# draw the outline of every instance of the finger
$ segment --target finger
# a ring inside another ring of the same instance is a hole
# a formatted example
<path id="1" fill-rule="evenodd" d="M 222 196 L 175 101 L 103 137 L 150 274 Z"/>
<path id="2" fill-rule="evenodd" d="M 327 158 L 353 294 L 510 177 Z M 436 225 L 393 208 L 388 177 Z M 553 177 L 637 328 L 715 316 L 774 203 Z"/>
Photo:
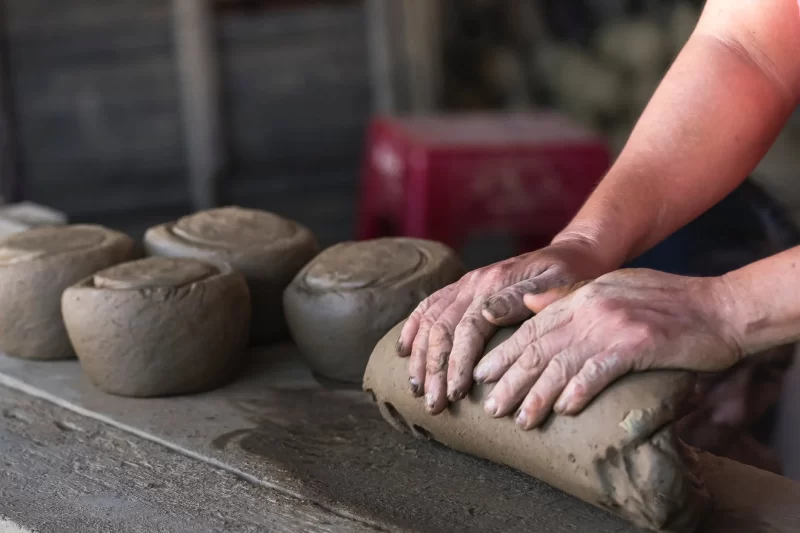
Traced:
<path id="1" fill-rule="evenodd" d="M 464 399 L 472 384 L 472 374 L 475 363 L 482 353 L 488 339 L 497 329 L 484 318 L 481 312 L 485 298 L 479 297 L 473 300 L 456 327 L 454 337 L 452 350 L 448 366 L 447 379 L 447 396 L 452 403 Z"/>
<path id="2" fill-rule="evenodd" d="M 570 339 L 570 335 L 560 335 L 544 342 L 544 337 L 569 323 L 572 317 L 570 308 L 549 310 L 528 320 L 508 339 L 486 354 L 476 367 L 474 373 L 475 380 L 481 382 L 493 382 L 498 380 L 517 360 L 527 346 L 536 343 L 542 343 L 543 352 L 549 357 L 554 355 L 566 347 Z"/>
<path id="3" fill-rule="evenodd" d="M 445 299 L 448 304 L 454 300 L 457 287 L 456 282 L 436 292 L 423 300 L 411 313 L 402 327 L 400 335 L 395 348 L 398 355 L 402 357 L 407 357 L 411 354 L 414 341 L 418 334 L 422 318 L 429 310 L 433 306 L 438 302 Z"/>
<path id="4" fill-rule="evenodd" d="M 517 425 L 523 429 L 528 430 L 540 425 L 552 411 L 554 403 L 572 378 L 579 372 L 587 358 L 583 356 L 590 348 L 585 346 L 569 348 L 561 352 L 549 361 L 541 375 L 525 398 L 515 418 Z"/>
<path id="5" fill-rule="evenodd" d="M 446 299 L 440 299 L 431 306 L 421 318 L 418 329 L 413 341 L 409 363 L 409 382 L 411 392 L 416 396 L 422 396 L 424 390 L 425 370 L 430 331 L 440 314 L 446 309 L 448 302 Z"/>
<path id="6" fill-rule="evenodd" d="M 461 295 L 448 307 L 443 311 L 431 330 L 428 342 L 425 382 L 425 399 L 428 410 L 433 414 L 440 414 L 447 407 L 446 385 L 447 367 L 452 348 L 454 332 L 460 320 L 471 303 L 472 299 L 471 295 Z"/>
<path id="7" fill-rule="evenodd" d="M 524 280 L 500 291 L 488 298 L 484 306 L 483 315 L 487 320 L 496 325 L 501 326 L 512 325 L 523 321 L 531 315 L 531 311 L 526 306 L 523 299 L 526 294 L 540 294 L 560 286 L 568 284 L 567 280 L 553 271 L 547 271 L 531 279 Z"/>
<path id="8" fill-rule="evenodd" d="M 485 410 L 491 417 L 502 417 L 513 411 L 525 396 L 545 369 L 547 359 L 544 358 L 537 345 L 528 345 L 517 360 L 503 376 L 491 392 L 484 405 Z"/>
<path id="9" fill-rule="evenodd" d="M 575 415 L 585 408 L 587 404 L 612 383 L 632 370 L 631 358 L 623 358 L 616 352 L 605 352 L 597 355 L 586 361 L 578 373 L 571 379 L 556 403 L 554 409 L 558 413 L 568 415 Z"/>
<path id="10" fill-rule="evenodd" d="M 528 310 L 536 314 L 540 313 L 546 308 L 553 303 L 576 291 L 591 282 L 588 280 L 565 286 L 554 288 L 545 292 L 536 294 L 532 293 L 526 293 L 523 297 L 523 304 Z"/>

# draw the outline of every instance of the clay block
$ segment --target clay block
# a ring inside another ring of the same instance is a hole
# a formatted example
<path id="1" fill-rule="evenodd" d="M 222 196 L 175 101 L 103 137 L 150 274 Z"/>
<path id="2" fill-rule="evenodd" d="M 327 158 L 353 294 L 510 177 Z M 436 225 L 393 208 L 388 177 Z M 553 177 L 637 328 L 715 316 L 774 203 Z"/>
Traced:
<path id="1" fill-rule="evenodd" d="M 125 263 L 99 272 L 64 291 L 62 307 L 66 328 L 83 370 L 96 385 L 107 392 L 123 396 L 148 397 L 192 393 L 212 389 L 229 381 L 239 369 L 249 334 L 250 302 L 247 285 L 243 276 L 227 264 L 213 265 L 190 259 L 172 259 L 158 257 Z"/>
<path id="2" fill-rule="evenodd" d="M 454 449 L 507 465 L 531 475 L 557 488 L 652 531 L 683 533 L 695 531 L 709 506 L 709 495 L 697 473 L 698 466 L 694 452 L 679 441 L 671 424 L 683 414 L 684 403 L 694 384 L 694 375 L 684 372 L 670 371 L 633 374 L 619 380 L 605 391 L 580 414 L 573 417 L 551 415 L 542 427 L 528 432 L 519 429 L 510 417 L 494 419 L 485 414 L 482 404 L 492 386 L 475 386 L 466 399 L 451 406 L 441 416 L 427 414 L 422 398 L 416 398 L 408 392 L 407 360 L 398 357 L 394 349 L 401 328 L 399 324 L 378 343 L 367 365 L 363 387 L 372 393 L 384 418 L 397 429 L 440 442 Z M 495 335 L 487 347 L 487 352 L 511 335 L 514 328 L 504 328 Z"/>
<path id="3" fill-rule="evenodd" d="M 63 322 L 60 305 L 62 293 L 66 288 L 99 270 L 133 258 L 135 253 L 135 241 L 122 233 L 91 225 L 43 227 L 19 232 L 0 240 L 0 349 L 10 355 L 31 359 L 60 359 L 74 356 Z"/>
<path id="4" fill-rule="evenodd" d="M 278 339 L 287 333 L 282 301 L 283 291 L 300 269 L 319 252 L 319 247 L 313 234 L 305 227 L 295 222 L 265 211 L 235 207 L 225 207 L 203 211 L 150 229 L 145 233 L 144 244 L 148 255 L 156 256 L 193 258 L 212 263 L 227 263 L 246 277 L 250 291 L 252 306 L 252 322 L 251 335 L 253 343 L 264 343 Z"/>
<path id="5" fill-rule="evenodd" d="M 284 293 L 284 310 L 293 337 L 310 367 L 323 377 L 346 382 L 361 383 L 371 349 L 397 322 L 407 315 L 425 298 L 439 289 L 458 280 L 465 272 L 464 266 L 451 249 L 440 243 L 421 239 L 399 238 L 383 238 L 365 241 L 340 243 L 325 250 L 300 271 Z"/>

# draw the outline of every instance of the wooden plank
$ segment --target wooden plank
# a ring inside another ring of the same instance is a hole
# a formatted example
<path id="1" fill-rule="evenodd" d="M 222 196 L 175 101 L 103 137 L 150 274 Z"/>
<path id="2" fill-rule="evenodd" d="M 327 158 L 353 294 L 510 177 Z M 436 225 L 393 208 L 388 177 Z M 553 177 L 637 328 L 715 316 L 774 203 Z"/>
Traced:
<path id="1" fill-rule="evenodd" d="M 597 509 L 518 472 L 395 432 L 382 420 L 370 398 L 359 390 L 326 386 L 317 382 L 300 360 L 294 346 L 285 343 L 252 352 L 252 364 L 235 383 L 217 391 L 193 396 L 140 400 L 114 397 L 100 392 L 87 381 L 76 361 L 36 362 L 0 356 L 0 383 L 207 463 L 253 483 L 314 504 L 340 516 L 385 530 L 557 533 L 633 533 L 636 529 Z M 786 533 L 800 531 L 800 484 L 776 475 L 702 453 L 699 460 L 715 504 L 703 533 Z"/>
<path id="2" fill-rule="evenodd" d="M 300 531 L 328 532 L 339 531 L 368 532 L 374 529 L 271 489 L 251 484 L 226 471 L 173 452 L 159 445 L 6 388 L 0 387 L 0 495 L 0 515 L 38 533 L 60 533 L 66 531 L 113 531 L 121 533 L 180 532 L 194 533 L 267 531 L 289 533 Z M 4 523 L 0 519 L 0 530 L 5 532 Z"/>
<path id="3" fill-rule="evenodd" d="M 240 379 L 226 388 L 200 395 L 171 398 L 140 400 L 113 397 L 98 391 L 84 378 L 76 361 L 62 361 L 43 364 L 0 356 L 0 383 L 15 388 L 221 468 L 261 486 L 269 487 L 362 522 L 392 531 L 400 529 L 437 532 L 620 533 L 636 531 L 622 521 L 523 474 L 396 432 L 383 420 L 369 397 L 359 390 L 327 388 L 315 381 L 291 344 L 280 344 L 253 354 L 253 365 L 242 373 Z"/>
<path id="4" fill-rule="evenodd" d="M 226 144 L 223 128 L 223 119 L 221 103 L 221 84 L 218 63 L 212 0 L 172 0 L 175 43 L 181 94 L 183 129 L 188 165 L 192 205 L 197 210 L 212 208 L 218 205 L 220 183 L 227 163 Z"/>

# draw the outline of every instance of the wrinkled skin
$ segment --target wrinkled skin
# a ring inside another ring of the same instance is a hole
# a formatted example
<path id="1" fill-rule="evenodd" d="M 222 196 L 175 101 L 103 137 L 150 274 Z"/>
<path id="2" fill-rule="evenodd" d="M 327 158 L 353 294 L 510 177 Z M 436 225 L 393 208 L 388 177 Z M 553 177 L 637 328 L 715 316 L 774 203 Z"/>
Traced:
<path id="1" fill-rule="evenodd" d="M 485 356 L 474 370 L 475 380 L 497 384 L 484 405 L 488 414 L 497 418 L 515 412 L 518 425 L 526 430 L 536 427 L 554 410 L 561 414 L 576 414 L 607 386 L 627 372 L 661 368 L 681 368 L 707 372 L 723 371 L 737 364 L 743 357 L 742 345 L 720 315 L 725 303 L 718 287 L 718 278 L 691 278 L 642 269 L 627 269 L 607 274 L 591 282 L 576 283 L 577 275 L 559 277 L 557 291 L 550 290 L 543 299 L 541 286 L 519 288 L 523 295 L 508 290 L 502 291 L 488 302 L 502 297 L 517 323 L 525 311 L 508 303 L 513 298 L 519 299 L 528 315 L 540 311 L 537 315 L 525 321 L 513 336 Z M 447 332 L 443 327 L 434 325 L 428 329 L 430 340 L 425 347 L 425 331 L 420 327 L 412 349 L 410 370 L 412 383 L 421 360 L 426 356 L 424 388 L 429 409 L 434 414 L 444 409 L 433 395 L 441 391 L 446 372 L 449 392 L 452 380 L 470 370 L 495 325 L 486 320 L 473 300 L 456 328 L 451 356 L 443 355 L 451 346 L 442 341 Z M 458 401 L 464 394 L 448 394 L 449 401 Z M 426 310 L 434 309 L 439 303 L 435 301 Z M 453 324 L 448 317 L 443 323 Z M 467 351 L 464 343 L 472 343 Z"/>
<path id="2" fill-rule="evenodd" d="M 474 365 L 487 341 L 499 326 L 518 324 L 533 314 L 523 301 L 523 295 L 536 294 L 531 303 L 535 309 L 542 308 L 566 294 L 582 280 L 590 279 L 607 271 L 596 257 L 591 244 L 578 240 L 554 244 L 540 250 L 491 265 L 469 273 L 460 280 L 425 299 L 412 313 L 404 325 L 397 346 L 398 355 L 409 358 L 409 382 L 411 392 L 419 397 L 424 394 L 428 410 L 434 414 L 442 413 L 450 401 L 457 401 L 463 398 L 472 386 Z"/>
<path id="3" fill-rule="evenodd" d="M 714 290 L 713 278 L 690 278 L 641 269 L 619 270 L 605 275 L 564 297 L 524 323 L 512 337 L 489 353 L 475 369 L 476 380 L 498 383 L 484 404 L 487 413 L 495 417 L 506 416 L 519 406 L 516 415 L 517 424 L 526 430 L 538 426 L 552 410 L 565 415 L 577 414 L 601 391 L 624 374 L 634 371 L 675 368 L 712 372 L 725 370 L 740 361 L 743 355 L 740 343 L 718 312 L 724 304 Z M 525 297 L 526 305 L 533 307 L 530 297 Z"/>

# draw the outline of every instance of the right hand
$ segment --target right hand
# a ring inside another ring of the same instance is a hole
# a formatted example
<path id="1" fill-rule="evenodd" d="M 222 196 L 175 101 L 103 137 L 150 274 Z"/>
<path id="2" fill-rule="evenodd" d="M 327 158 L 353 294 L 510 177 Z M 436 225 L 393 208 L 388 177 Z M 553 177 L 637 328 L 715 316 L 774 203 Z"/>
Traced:
<path id="1" fill-rule="evenodd" d="M 409 358 L 410 391 L 418 397 L 424 394 L 428 412 L 439 415 L 447 406 L 449 401 L 454 403 L 465 397 L 472 385 L 473 369 L 487 342 L 498 326 L 514 325 L 530 317 L 532 313 L 522 301 L 525 294 L 536 294 L 533 307 L 537 313 L 546 306 L 572 291 L 578 283 L 606 273 L 608 269 L 603 267 L 592 246 L 584 241 L 564 240 L 539 250 L 506 260 L 468 273 L 458 281 L 433 294 L 420 303 L 404 324 L 396 349 L 399 356 Z"/>

